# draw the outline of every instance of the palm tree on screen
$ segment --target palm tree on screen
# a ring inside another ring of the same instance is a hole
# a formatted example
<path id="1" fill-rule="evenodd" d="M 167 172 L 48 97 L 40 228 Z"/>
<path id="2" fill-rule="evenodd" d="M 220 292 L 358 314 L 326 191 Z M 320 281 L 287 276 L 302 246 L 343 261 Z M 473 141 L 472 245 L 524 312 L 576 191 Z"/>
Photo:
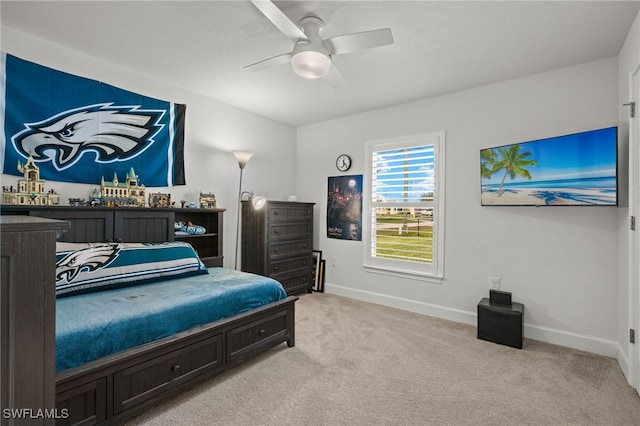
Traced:
<path id="1" fill-rule="evenodd" d="M 525 152 L 521 153 L 522 146 L 517 144 L 504 147 L 497 148 L 499 159 L 495 159 L 492 163 L 493 167 L 490 169 L 491 173 L 489 176 L 503 169 L 505 171 L 500 183 L 498 191 L 498 196 L 502 195 L 504 191 L 504 183 L 508 175 L 513 180 L 516 176 L 520 176 L 530 180 L 532 179 L 530 172 L 525 168 L 528 166 L 536 166 L 538 161 L 527 158 L 531 155 L 531 152 Z"/>
<path id="2" fill-rule="evenodd" d="M 489 148 L 490 149 L 484 149 L 480 151 L 481 157 L 481 177 L 487 179 L 491 177 L 497 170 L 495 168 L 495 164 L 497 155 L 494 150 Z"/>

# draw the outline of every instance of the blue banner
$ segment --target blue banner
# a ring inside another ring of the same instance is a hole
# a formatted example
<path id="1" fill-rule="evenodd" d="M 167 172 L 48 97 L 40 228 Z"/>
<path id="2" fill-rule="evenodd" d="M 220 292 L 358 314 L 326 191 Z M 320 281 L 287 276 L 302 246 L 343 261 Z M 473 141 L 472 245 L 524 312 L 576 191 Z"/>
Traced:
<path id="1" fill-rule="evenodd" d="M 3 53 L 0 59 L 0 116 L 2 132 L 3 173 L 21 176 L 16 165 L 24 164 L 30 154 L 40 169 L 40 177 L 46 180 L 85 183 L 99 185 L 102 179 L 111 180 L 115 173 L 122 181 L 131 167 L 139 177 L 139 184 L 149 187 L 185 185 L 184 160 L 184 127 L 186 106 L 148 97 L 114 87 L 104 83 L 58 71 Z"/>

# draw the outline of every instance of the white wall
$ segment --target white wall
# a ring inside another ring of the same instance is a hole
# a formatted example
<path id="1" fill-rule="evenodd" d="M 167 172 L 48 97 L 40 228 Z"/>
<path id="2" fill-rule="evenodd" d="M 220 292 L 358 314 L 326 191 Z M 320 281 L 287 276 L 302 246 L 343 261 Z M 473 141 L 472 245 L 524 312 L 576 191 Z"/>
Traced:
<path id="1" fill-rule="evenodd" d="M 481 298 L 488 296 L 490 274 L 502 277 L 502 289 L 513 293 L 514 300 L 526 304 L 525 337 L 551 342 L 614 356 L 618 337 L 618 215 L 616 207 L 480 207 L 479 150 L 483 148 L 536 139 L 617 124 L 618 114 L 617 57 L 456 93 L 298 128 L 298 196 L 316 202 L 316 248 L 322 250 L 327 262 L 326 289 L 330 292 L 468 323 L 476 324 L 476 305 Z M 446 130 L 445 282 L 438 284 L 365 272 L 362 266 L 363 248 L 360 242 L 326 239 L 325 228 L 327 177 L 339 174 L 334 166 L 336 155 L 345 152 L 352 156 L 354 164 L 349 173 L 364 173 L 364 142 L 386 138 Z"/>
<path id="2" fill-rule="evenodd" d="M 272 199 L 281 200 L 294 193 L 295 185 L 295 147 L 296 133 L 294 128 L 181 89 L 169 83 L 87 56 L 25 33 L 3 27 L 1 37 L 1 50 L 27 60 L 62 71 L 97 80 L 141 94 L 187 105 L 185 132 L 185 157 L 186 185 L 167 188 L 151 188 L 149 192 L 169 192 L 176 201 L 184 200 L 197 202 L 200 191 L 213 192 L 216 196 L 219 208 L 227 208 L 224 225 L 224 244 L 225 266 L 233 267 L 235 258 L 235 241 L 239 171 L 238 165 L 231 151 L 237 149 L 253 151 L 255 155 L 245 168 L 243 178 L 243 190 L 250 190 Z M 46 182 L 46 189 L 54 188 L 62 195 L 61 202 L 66 205 L 68 197 L 88 198 L 90 191 L 98 185 L 73 184 L 57 182 Z M 16 184 L 17 176 L 2 174 L 2 184 Z M 144 170 L 136 170 L 140 177 L 144 179 Z"/>

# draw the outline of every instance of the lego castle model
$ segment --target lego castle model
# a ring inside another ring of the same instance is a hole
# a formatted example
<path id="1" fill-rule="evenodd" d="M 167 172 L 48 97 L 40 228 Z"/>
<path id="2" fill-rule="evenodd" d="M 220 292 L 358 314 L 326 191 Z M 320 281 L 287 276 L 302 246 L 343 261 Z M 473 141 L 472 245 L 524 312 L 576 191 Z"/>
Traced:
<path id="1" fill-rule="evenodd" d="M 11 186 L 2 186 L 2 203 L 8 205 L 41 205 L 50 206 L 59 204 L 60 196 L 53 189 L 45 193 L 45 181 L 40 178 L 40 173 L 39 168 L 35 163 L 31 154 L 23 166 L 19 161 L 17 167 L 19 172 L 23 173 L 23 179 L 18 179 L 17 190 Z"/>
<path id="2" fill-rule="evenodd" d="M 144 185 L 139 185 L 137 176 L 132 166 L 126 176 L 125 182 L 119 182 L 117 175 L 114 171 L 114 176 L 112 182 L 106 181 L 102 178 L 100 186 L 100 190 L 94 189 L 90 199 L 92 205 L 120 206 L 133 207 L 145 207 L 145 195 L 146 189 Z"/>

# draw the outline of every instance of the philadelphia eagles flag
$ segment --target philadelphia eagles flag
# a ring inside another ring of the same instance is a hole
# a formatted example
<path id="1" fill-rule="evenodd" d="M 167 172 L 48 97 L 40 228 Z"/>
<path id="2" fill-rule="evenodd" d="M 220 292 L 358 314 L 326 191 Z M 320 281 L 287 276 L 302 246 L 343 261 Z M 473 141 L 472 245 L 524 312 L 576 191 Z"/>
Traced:
<path id="1" fill-rule="evenodd" d="M 40 169 L 41 178 L 47 180 L 86 183 L 99 185 L 103 177 L 110 181 L 115 173 L 122 181 L 132 167 L 139 177 L 139 183 L 149 187 L 185 185 L 184 160 L 184 127 L 186 106 L 148 97 L 117 88 L 104 83 L 51 69 L 2 52 L 0 58 L 0 141 L 2 145 L 0 166 L 5 174 L 21 175 L 17 168 L 18 163 L 24 164 L 30 154 Z"/>

